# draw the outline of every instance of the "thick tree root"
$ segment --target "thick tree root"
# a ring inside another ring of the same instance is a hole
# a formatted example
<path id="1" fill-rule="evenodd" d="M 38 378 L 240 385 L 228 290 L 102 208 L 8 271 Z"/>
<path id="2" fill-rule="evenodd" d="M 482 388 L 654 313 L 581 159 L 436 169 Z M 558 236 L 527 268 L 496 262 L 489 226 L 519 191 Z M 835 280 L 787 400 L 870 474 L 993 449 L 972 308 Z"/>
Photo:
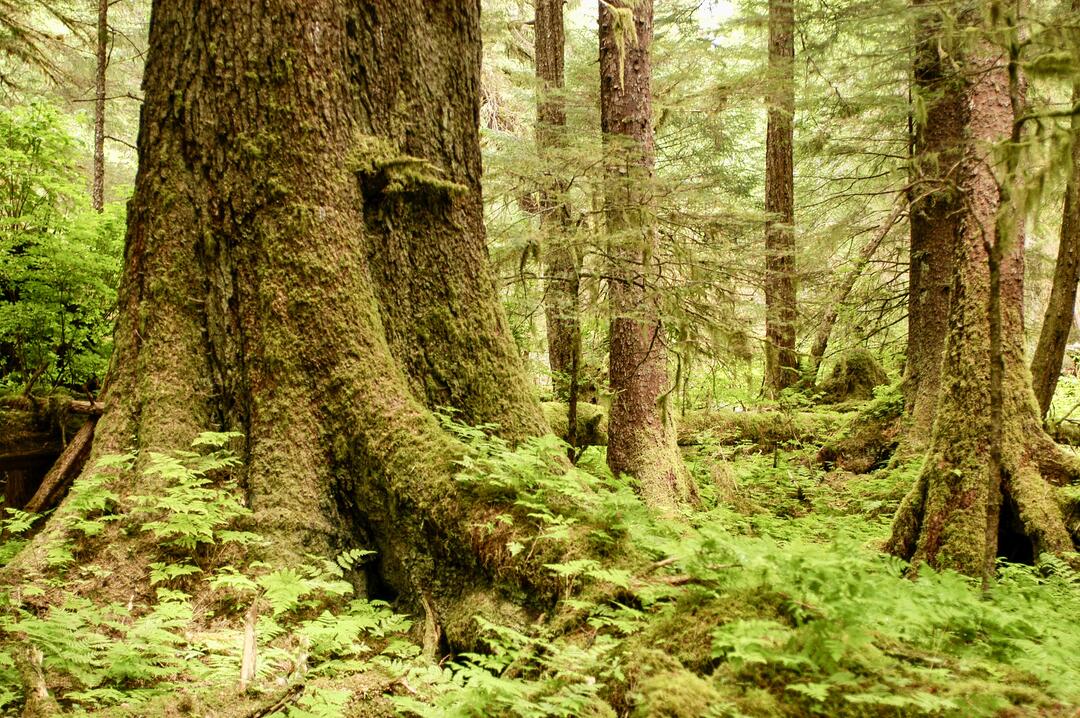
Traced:
<path id="1" fill-rule="evenodd" d="M 1005 462 L 1001 487 L 1001 507 L 996 534 L 988 531 L 985 505 L 996 498 L 985 495 L 989 485 L 986 464 L 975 462 L 961 469 L 950 468 L 935 454 L 929 456 L 912 489 L 902 502 L 894 520 L 891 535 L 884 547 L 887 552 L 917 564 L 924 561 L 936 568 L 953 568 L 970 575 L 980 575 L 996 555 L 1029 563 L 1045 553 L 1064 554 L 1076 549 L 1053 489 L 1040 468 L 1039 455 L 1029 449 L 1017 460 Z M 1055 466 L 1060 456 L 1050 462 Z"/>
<path id="2" fill-rule="evenodd" d="M 1033 456 L 1044 479 L 1055 486 L 1063 486 L 1075 483 L 1080 483 L 1080 458 L 1058 444 L 1045 433 L 1040 432 L 1033 437 L 1038 446 L 1033 450 Z"/>

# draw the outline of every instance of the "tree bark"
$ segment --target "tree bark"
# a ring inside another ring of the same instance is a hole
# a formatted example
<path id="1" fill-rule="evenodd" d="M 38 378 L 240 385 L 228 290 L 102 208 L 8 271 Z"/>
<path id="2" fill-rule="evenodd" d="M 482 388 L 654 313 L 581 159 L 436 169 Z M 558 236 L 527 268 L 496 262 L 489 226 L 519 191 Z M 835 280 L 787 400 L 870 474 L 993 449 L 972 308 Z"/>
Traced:
<path id="1" fill-rule="evenodd" d="M 108 30 L 108 16 L 109 0 L 98 0 L 97 32 L 96 37 L 96 64 L 95 87 L 93 179 L 92 194 L 92 207 L 100 213 L 104 208 L 105 164 L 104 150 L 105 126 L 106 81 L 107 75 L 109 31 Z"/>
<path id="2" fill-rule="evenodd" d="M 537 118 L 537 141 L 539 154 L 544 163 L 545 178 L 540 194 L 540 218 L 544 262 L 546 266 L 545 313 L 547 329 L 549 364 L 553 378 L 554 395 L 558 400 L 568 402 L 569 443 L 576 444 L 575 434 L 581 345 L 580 318 L 580 261 L 569 231 L 571 223 L 570 210 L 566 199 L 567 183 L 552 166 L 558 162 L 558 150 L 563 147 L 566 124 L 565 101 L 561 93 L 565 85 L 564 68 L 565 37 L 562 0 L 537 0 L 534 26 L 536 71 L 538 83 Z"/>
<path id="3" fill-rule="evenodd" d="M 1080 279 L 1080 116 L 1074 115 L 1071 122 L 1073 140 L 1068 182 L 1066 186 L 1058 251 L 1051 293 L 1031 367 L 1035 392 L 1042 417 L 1046 417 L 1058 381 L 1074 316 L 1078 283 Z M 1080 83 L 1075 83 L 1073 89 L 1073 103 L 1080 103 Z M 1080 10 L 1079 4 L 1074 2 L 1074 9 Z"/>
<path id="4" fill-rule="evenodd" d="M 1017 151 L 1012 109 L 1022 101 L 1022 85 L 1016 63 L 1006 64 L 999 49 L 982 40 L 967 58 L 954 56 L 964 69 L 962 98 L 969 111 L 956 177 L 963 201 L 955 220 L 954 266 L 946 345 L 941 372 L 942 389 L 926 458 L 918 480 L 898 511 L 886 549 L 904 558 L 977 576 L 987 576 L 997 555 L 1030 562 L 1044 552 L 1061 553 L 1073 548 L 1048 480 L 1076 477 L 1076 461 L 1064 456 L 1043 430 L 1023 350 L 1023 219 L 1012 198 L 1015 158 L 1002 162 L 990 152 L 993 143 L 1012 140 L 1004 154 Z M 962 27 L 975 27 L 970 14 L 959 14 Z M 994 170 L 1008 178 L 999 185 Z"/>
<path id="5" fill-rule="evenodd" d="M 769 77 L 771 84 L 768 100 L 768 116 L 766 146 L 765 210 L 767 214 L 765 229 L 766 270 L 765 277 L 766 321 L 766 352 L 765 385 L 767 395 L 775 398 L 781 391 L 799 380 L 799 366 L 796 351 L 796 313 L 793 158 L 794 80 L 794 6 L 792 0 L 769 0 Z"/>
<path id="6" fill-rule="evenodd" d="M 901 455 L 916 455 L 923 452 L 928 444 L 941 386 L 940 375 L 946 335 L 955 248 L 964 198 L 958 188 L 960 161 L 969 114 L 962 78 L 952 69 L 942 51 L 955 52 L 950 39 L 941 33 L 941 21 L 935 10 L 922 9 L 927 0 L 916 0 L 916 8 L 921 14 L 917 22 L 913 78 L 915 106 L 924 110 L 916 113 L 912 169 L 912 204 L 910 214 L 910 248 L 907 351 L 903 387 L 909 421 L 902 440 Z"/>
<path id="7" fill-rule="evenodd" d="M 452 479 L 459 447 L 441 427 L 431 409 L 450 405 L 469 423 L 494 422 L 512 439 L 547 430 L 503 317 L 488 264 L 481 212 L 478 119 L 480 56 L 479 0 L 185 0 L 153 3 L 139 143 L 140 161 L 129 217 L 114 360 L 94 448 L 95 454 L 135 449 L 165 451 L 185 448 L 199 430 L 236 429 L 246 434 L 242 479 L 258 530 L 273 543 L 275 561 L 363 545 L 378 549 L 377 581 L 415 608 L 425 595 L 452 642 L 473 631 L 471 594 L 489 591 L 502 546 L 481 550 L 473 508 Z M 135 476 L 116 487 L 124 495 L 153 491 L 146 476 Z"/>
<path id="8" fill-rule="evenodd" d="M 609 421 L 608 464 L 615 473 L 627 473 L 638 480 L 643 497 L 652 506 L 670 509 L 681 503 L 698 500 L 696 490 L 679 456 L 667 403 L 669 388 L 667 357 L 657 295 L 659 246 L 649 189 L 653 176 L 655 146 L 652 123 L 651 48 L 653 33 L 653 0 L 615 0 L 600 4 L 599 21 L 601 88 L 601 122 L 606 154 L 605 216 L 612 262 L 609 292 L 611 309 L 609 375 L 613 395 Z"/>

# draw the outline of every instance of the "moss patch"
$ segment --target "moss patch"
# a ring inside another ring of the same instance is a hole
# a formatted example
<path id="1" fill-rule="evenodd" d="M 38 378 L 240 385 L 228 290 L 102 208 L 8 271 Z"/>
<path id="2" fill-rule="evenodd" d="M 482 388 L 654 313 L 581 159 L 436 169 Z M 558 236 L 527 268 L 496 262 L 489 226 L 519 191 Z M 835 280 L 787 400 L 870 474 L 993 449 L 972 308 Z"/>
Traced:
<path id="1" fill-rule="evenodd" d="M 875 388 L 889 383 L 888 375 L 871 351 L 859 348 L 848 352 L 840 357 L 829 376 L 819 387 L 826 402 L 833 403 L 856 399 L 867 400 L 873 397 Z"/>

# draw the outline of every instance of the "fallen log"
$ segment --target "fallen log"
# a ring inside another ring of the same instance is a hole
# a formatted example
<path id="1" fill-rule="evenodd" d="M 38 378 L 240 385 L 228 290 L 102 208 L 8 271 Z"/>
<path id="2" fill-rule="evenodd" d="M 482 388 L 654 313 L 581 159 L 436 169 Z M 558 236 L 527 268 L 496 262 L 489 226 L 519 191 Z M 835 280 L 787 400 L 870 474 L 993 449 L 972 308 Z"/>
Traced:
<path id="1" fill-rule="evenodd" d="M 763 451 L 779 447 L 824 443 L 841 424 L 843 413 L 822 410 L 801 412 L 716 410 L 692 412 L 684 417 L 678 426 L 678 443 L 682 446 L 700 445 L 707 437 L 722 445 L 749 444 Z M 578 435 L 580 445 L 607 445 L 607 419 L 602 407 L 590 404 L 579 404 Z M 565 403 L 551 402 L 543 405 L 546 417 L 555 434 L 565 439 L 567 430 L 567 411 Z"/>
<path id="2" fill-rule="evenodd" d="M 36 492 L 23 509 L 31 513 L 41 513 L 55 507 L 67 492 L 75 478 L 79 475 L 91 451 L 96 423 L 96 418 L 86 422 L 80 429 L 42 481 Z"/>
<path id="3" fill-rule="evenodd" d="M 797 412 L 767 411 L 744 411 L 720 410 L 687 413 L 680 424 L 678 431 L 678 443 L 684 447 L 702 443 L 707 436 L 720 445 L 748 444 L 762 450 L 822 443 L 832 434 L 841 423 L 843 415 L 837 412 L 820 410 Z"/>
<path id="4" fill-rule="evenodd" d="M 12 396 L 0 398 L 0 475 L 5 507 L 23 509 L 38 490 L 44 478 L 68 447 L 69 441 L 78 436 L 84 425 L 100 414 L 104 407 L 100 402 L 73 400 L 68 396 L 59 395 L 47 397 Z"/>

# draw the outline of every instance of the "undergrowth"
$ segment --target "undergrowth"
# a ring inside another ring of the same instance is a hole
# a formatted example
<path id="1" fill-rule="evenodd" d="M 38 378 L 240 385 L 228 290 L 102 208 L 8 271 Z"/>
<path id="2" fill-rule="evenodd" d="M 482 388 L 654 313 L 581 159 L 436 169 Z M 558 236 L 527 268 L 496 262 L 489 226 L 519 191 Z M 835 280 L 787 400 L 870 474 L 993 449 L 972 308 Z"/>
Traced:
<path id="1" fill-rule="evenodd" d="M 304 566 L 275 567 L 250 558 L 268 549 L 247 526 L 248 511 L 228 475 L 236 460 L 226 448 L 230 435 L 204 434 L 190 453 L 110 457 L 76 484 L 48 549 L 49 572 L 6 593 L 0 626 L 0 715 L 20 715 L 29 671 L 38 671 L 63 714 L 164 715 L 182 703 L 180 715 L 360 716 L 393 713 L 418 716 L 909 716 L 1073 715 L 1080 698 L 1080 576 L 1064 562 L 1045 555 L 1036 566 L 1001 564 L 997 580 L 987 591 L 956 574 L 923 570 L 915 582 L 904 577 L 905 565 L 877 550 L 912 471 L 905 469 L 862 476 L 814 471 L 801 453 L 741 455 L 730 477 L 741 498 L 738 511 L 716 497 L 704 510 L 677 521 L 657 519 L 641 505 L 629 484 L 608 473 L 601 450 L 591 449 L 573 466 L 561 441 L 549 436 L 512 447 L 483 427 L 468 427 L 443 419 L 465 448 L 458 476 L 464 490 L 494 510 L 476 530 L 504 546 L 512 560 L 538 560 L 560 585 L 557 609 L 530 627 L 478 623 L 479 647 L 433 661 L 421 656 L 412 622 L 386 604 L 355 596 L 346 576 L 368 553 L 357 549 L 331 562 L 314 557 Z M 96 602 L 69 589 L 71 577 L 105 569 L 79 564 L 80 548 L 110 525 L 154 539 L 159 556 L 146 570 L 157 599 L 135 605 Z M 110 473 L 148 471 L 164 488 L 124 503 L 108 489 Z M 8 562 L 24 544 L 36 517 L 10 511 L 0 561 Z M 214 693 L 273 707 L 269 713 L 209 711 Z M 246 692 L 238 693 L 246 631 L 256 639 L 259 660 Z M 711 462 L 725 460 L 718 446 L 694 459 L 694 475 L 708 482 Z"/>

